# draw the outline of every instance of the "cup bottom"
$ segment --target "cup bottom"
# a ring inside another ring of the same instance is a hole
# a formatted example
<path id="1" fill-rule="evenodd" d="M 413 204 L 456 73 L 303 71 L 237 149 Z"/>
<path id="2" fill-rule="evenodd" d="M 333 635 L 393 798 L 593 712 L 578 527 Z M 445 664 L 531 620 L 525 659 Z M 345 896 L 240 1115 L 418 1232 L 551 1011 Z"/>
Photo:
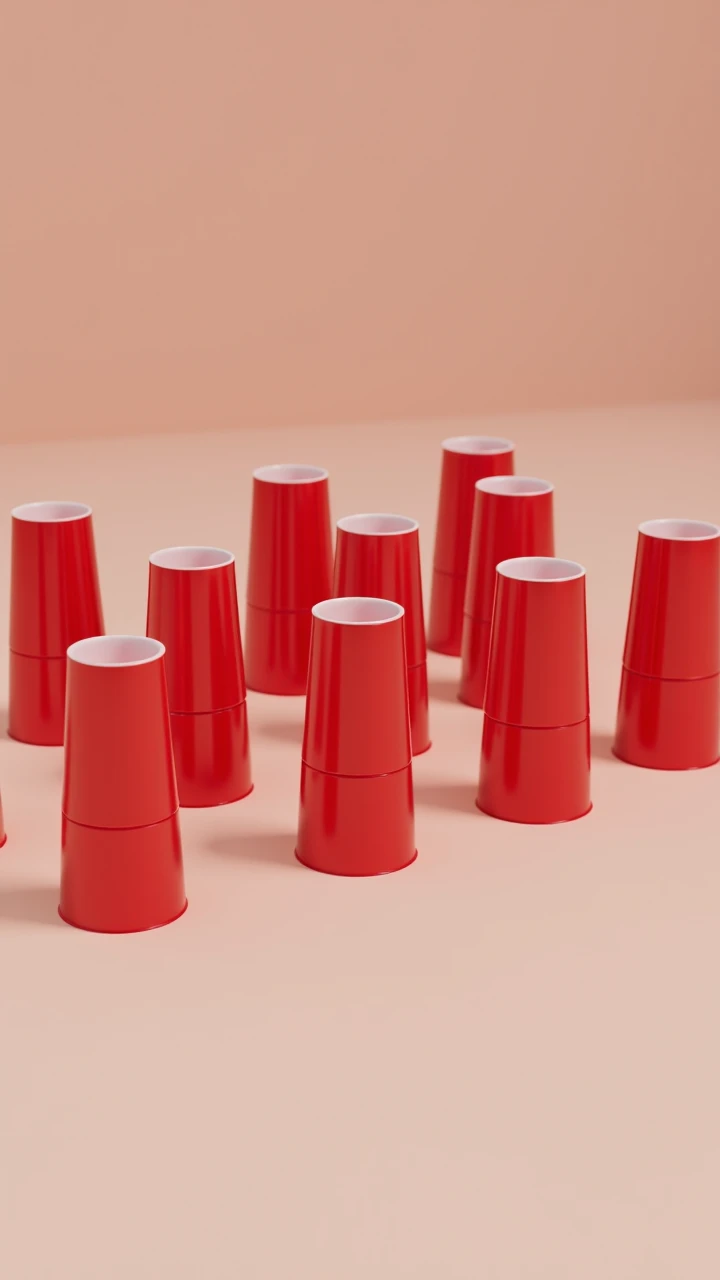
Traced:
<path id="1" fill-rule="evenodd" d="M 320 772 L 303 763 L 301 772 L 300 809 L 296 856 L 308 868 L 325 873 L 355 877 L 382 875 L 403 869 L 415 861 L 414 812 L 411 766 L 394 773 L 371 778 L 341 777 Z"/>
<path id="2" fill-rule="evenodd" d="M 450 574 L 433 568 L 431 598 L 427 642 L 428 648 L 435 652 L 459 658 L 461 652 L 464 600 L 466 579 L 465 575 Z"/>
<path id="3" fill-rule="evenodd" d="M 247 711 L 247 703 L 243 702 L 234 707 L 214 713 L 174 714 L 170 717 L 180 807 L 212 807 L 234 802 L 246 797 L 252 790 Z"/>
<path id="4" fill-rule="evenodd" d="M 429 705 L 427 664 L 423 663 L 408 669 L 407 675 L 412 754 L 414 756 L 422 754 L 430 749 L 431 743 L 429 732 Z"/>
<path id="5" fill-rule="evenodd" d="M 694 680 L 664 680 L 642 676 L 623 667 L 622 673 L 616 733 L 613 752 L 621 761 L 643 767 L 673 771 L 680 771 L 708 767 L 718 762 L 720 751 L 720 674 Z"/>
<path id="6" fill-rule="evenodd" d="M 67 661 L 65 657 L 39 658 L 18 654 L 11 650 L 9 656 L 9 690 L 8 735 L 18 741 L 39 746 L 62 746 L 64 740 Z"/>
<path id="7" fill-rule="evenodd" d="M 463 622 L 462 645 L 462 663 L 460 685 L 457 698 L 465 704 L 477 709 L 483 709 L 489 657 L 491 623 L 465 615 Z"/>
<path id="8" fill-rule="evenodd" d="M 491 816 L 512 822 L 532 824 L 551 824 L 571 821 L 586 815 L 591 810 L 590 785 L 590 743 L 589 720 L 557 729 L 522 728 L 495 721 L 486 715 L 484 719 L 479 787 L 476 803 L 479 809 Z"/>
<path id="9" fill-rule="evenodd" d="M 296 612 L 278 612 L 257 608 L 248 603 L 244 636 L 244 664 L 247 687 L 257 692 L 285 696 L 301 696 L 306 694 L 312 617 L 310 609 Z"/>
<path id="10" fill-rule="evenodd" d="M 62 854 L 59 914 L 66 923 L 87 931 L 106 933 L 126 933 L 146 931 L 172 922 L 184 913 L 186 905 L 179 821 L 177 812 L 168 819 L 150 826 L 126 829 L 107 829 L 84 826 L 62 816 Z"/>

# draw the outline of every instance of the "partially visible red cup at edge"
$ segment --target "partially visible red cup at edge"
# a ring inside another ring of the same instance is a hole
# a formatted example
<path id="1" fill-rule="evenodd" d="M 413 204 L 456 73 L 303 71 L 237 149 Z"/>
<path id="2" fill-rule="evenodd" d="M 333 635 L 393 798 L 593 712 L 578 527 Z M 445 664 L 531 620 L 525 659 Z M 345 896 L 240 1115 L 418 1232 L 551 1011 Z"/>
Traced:
<path id="1" fill-rule="evenodd" d="M 442 464 L 433 563 L 433 570 L 427 643 L 431 650 L 458 657 L 461 652 L 463 617 L 474 503 L 474 487 L 478 480 L 495 475 L 513 474 L 514 468 L 514 443 L 501 437 L 476 436 L 446 438 L 442 446 Z"/>
<path id="2" fill-rule="evenodd" d="M 525 823 L 552 823 L 578 819 L 590 810 L 590 756 L 585 571 L 578 563 L 545 556 L 509 559 L 498 564 L 485 701 L 480 774 L 477 807 L 496 818 Z"/>
<path id="3" fill-rule="evenodd" d="M 553 486 L 545 480 L 523 476 L 495 476 L 476 482 L 469 562 L 464 607 L 459 700 L 478 709 L 483 707 L 490 646 L 490 637 L 497 564 L 506 559 L 531 556 L 554 557 Z"/>
<path id="4" fill-rule="evenodd" d="M 403 606 L 380 598 L 344 597 L 322 602 L 313 607 L 313 625 L 302 757 L 299 824 L 296 853 L 299 860 L 314 870 L 346 876 L 372 876 L 400 870 L 416 859 Z"/>
<path id="5" fill-rule="evenodd" d="M 9 689 L 8 733 L 15 739 L 37 745 L 62 745 L 65 713 L 66 652 L 69 645 L 82 638 L 103 633 L 104 625 L 98 579 L 91 507 L 75 502 L 35 502 L 16 507 L 12 512 Z"/>
<path id="6" fill-rule="evenodd" d="M 245 635 L 245 668 L 248 687 L 259 692 L 282 695 L 302 695 L 306 693 L 311 626 L 312 605 L 330 596 L 332 590 L 333 554 L 330 518 L 328 472 L 318 467 L 290 464 L 260 467 L 253 474 L 253 488 Z"/>
<path id="7" fill-rule="evenodd" d="M 237 599 L 234 555 L 218 547 L 170 547 L 150 555 L 146 634 L 164 643 L 170 714 L 180 806 L 199 807 L 219 805 L 239 800 L 252 790 L 244 668 Z"/>
<path id="8" fill-rule="evenodd" d="M 716 763 L 720 754 L 720 528 L 712 523 L 690 520 L 660 519 L 639 525 L 634 573 L 623 660 L 614 752 L 622 761 L 644 767 L 669 770 L 683 770 L 707 767 Z"/>
<path id="9" fill-rule="evenodd" d="M 67 715 L 62 813 L 62 868 L 59 912 L 64 921 L 76 927 L 97 932 L 137 932 L 165 925 L 184 913 L 186 904 L 178 811 L 178 803 L 167 696 L 163 645 L 153 638 L 113 635 L 83 639 L 68 649 Z"/>
<path id="10" fill-rule="evenodd" d="M 405 611 L 405 634 L 412 755 L 422 754 L 430 748 L 428 701 L 427 660 L 423 608 L 418 523 L 411 518 L 392 514 L 375 513 L 349 516 L 338 520 L 337 527 L 333 592 L 335 597 L 360 596 L 381 598 L 400 603 Z"/>

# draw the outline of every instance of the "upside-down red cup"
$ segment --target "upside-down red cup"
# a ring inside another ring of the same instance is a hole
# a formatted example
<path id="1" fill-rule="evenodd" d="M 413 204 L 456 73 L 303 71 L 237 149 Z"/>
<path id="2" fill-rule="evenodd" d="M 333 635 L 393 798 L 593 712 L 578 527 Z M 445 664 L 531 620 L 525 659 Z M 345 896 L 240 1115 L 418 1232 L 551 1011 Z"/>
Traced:
<path id="1" fill-rule="evenodd" d="M 153 553 L 150 559 L 146 634 L 162 642 L 166 650 L 165 662 L 179 799 L 182 806 L 211 806 L 239 800 L 252 791 L 244 669 L 237 601 L 234 557 L 230 552 L 214 547 L 172 547 Z"/>
<path id="2" fill-rule="evenodd" d="M 134 636 L 103 636 L 82 640 L 69 647 L 62 837 L 60 916 L 70 925 L 98 932 L 134 932 L 168 924 L 184 912 L 186 905 L 175 778 L 164 665 L 164 646 L 156 639 Z"/>
<path id="3" fill-rule="evenodd" d="M 38 745 L 62 745 L 65 709 L 66 652 L 69 645 L 81 638 L 102 633 L 104 627 L 97 570 L 91 508 L 83 504 L 67 502 L 38 502 L 16 507 L 12 512 L 10 635 L 9 733 L 13 738 Z"/>
<path id="4" fill-rule="evenodd" d="M 649 768 L 680 770 L 707 767 L 718 762 L 720 746 L 720 527 L 706 522 L 663 519 L 640 524 L 621 678 L 614 753 L 625 762 Z"/>
<path id="5" fill-rule="evenodd" d="M 404 633 L 404 610 L 398 603 L 377 598 L 345 597 L 322 602 L 313 608 L 313 625 L 303 746 L 297 858 L 314 870 L 349 876 L 382 874 L 402 869 L 415 859 L 412 775 Z"/>
<path id="6" fill-rule="evenodd" d="M 402 516 L 378 513 L 349 516 L 338 520 L 333 591 L 335 597 L 363 596 L 387 599 L 401 604 L 405 611 L 405 635 L 412 748 L 413 756 L 430 748 L 426 656 L 418 527 L 414 520 Z"/>
<path id="7" fill-rule="evenodd" d="M 485 701 L 479 787 L 476 805 L 486 813 L 510 821 L 529 823 L 556 823 L 581 817 L 591 809 L 590 788 L 589 714 L 584 569 L 578 563 L 547 557 L 510 558 L 498 564 Z"/>
<path id="8" fill-rule="evenodd" d="M 497 476 L 478 481 L 476 485 L 469 562 L 465 596 L 461 655 L 462 661 L 459 699 L 475 708 L 483 708 L 497 564 L 506 559 L 531 556 L 554 557 L 553 486 L 544 480 L 522 476 Z"/>
<path id="9" fill-rule="evenodd" d="M 464 605 L 474 504 L 474 486 L 478 480 L 494 475 L 512 474 L 514 470 L 514 443 L 504 438 L 480 436 L 447 438 L 443 443 L 443 455 L 433 565 L 433 573 L 427 646 L 432 650 L 453 656 L 460 656 Z"/>
<path id="10" fill-rule="evenodd" d="M 330 595 L 332 588 L 333 558 L 329 503 L 328 472 L 318 467 L 292 464 L 261 467 L 254 471 L 245 635 L 245 667 L 248 686 L 255 691 L 285 695 L 298 695 L 306 692 L 312 606 Z"/>

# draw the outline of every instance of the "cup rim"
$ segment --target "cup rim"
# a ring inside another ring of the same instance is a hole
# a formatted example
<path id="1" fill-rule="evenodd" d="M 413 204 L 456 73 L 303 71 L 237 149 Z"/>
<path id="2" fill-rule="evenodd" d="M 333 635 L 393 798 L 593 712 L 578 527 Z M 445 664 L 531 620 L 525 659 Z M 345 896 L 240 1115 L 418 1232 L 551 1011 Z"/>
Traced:
<path id="1" fill-rule="evenodd" d="M 67 658 L 81 665 L 105 669 L 135 667 L 149 664 L 158 660 L 165 654 L 165 646 L 159 641 L 153 638 L 134 635 L 111 634 L 84 638 L 73 643 L 67 650 Z M 99 661 L 89 656 L 95 651 L 121 642 L 135 643 L 139 646 L 147 646 L 149 651 L 145 657 L 108 661 Z"/>
<path id="2" fill-rule="evenodd" d="M 662 518 L 643 522 L 638 527 L 638 532 L 647 537 L 651 537 L 659 540 L 679 542 L 692 542 L 709 541 L 720 537 L 720 526 L 709 522 L 683 518 Z M 687 528 L 692 527 L 699 531 L 696 533 L 680 533 L 670 531 L 678 526 Z M 660 526 L 666 527 L 667 532 L 661 532 Z"/>
<path id="3" fill-rule="evenodd" d="M 524 497 L 535 496 L 554 492 L 554 485 L 550 482 L 533 476 L 519 475 L 504 475 L 498 476 L 485 477 L 475 482 L 475 489 L 496 496 L 517 497 Z M 537 486 L 533 488 L 512 489 L 512 484 L 531 484 Z"/>
<path id="4" fill-rule="evenodd" d="M 344 597 L 335 597 L 319 602 L 312 607 L 312 615 L 319 621 L 342 626 L 376 626 L 394 622 L 403 617 L 405 612 L 403 606 L 393 601 L 378 597 L 356 596 L 346 596 Z M 377 612 L 384 616 L 370 618 L 332 617 L 333 612 L 342 612 L 342 605 L 346 607 L 352 605 L 378 606 Z"/>
<path id="5" fill-rule="evenodd" d="M 498 455 L 514 451 L 515 443 L 507 438 L 496 436 L 474 435 L 462 435 L 445 438 L 442 443 L 442 449 L 447 452 L 472 456 L 487 456 Z"/>
<path id="6" fill-rule="evenodd" d="M 265 483 L 295 485 L 316 483 L 328 479 L 329 474 L 326 469 L 307 464 L 295 463 L 282 463 L 265 465 L 255 469 L 252 474 L 254 479 Z M 301 475 L 279 474 L 299 471 L 307 474 Z"/>
<path id="7" fill-rule="evenodd" d="M 529 557 L 515 557 L 499 562 L 496 568 L 498 573 L 509 579 L 528 583 L 547 584 L 568 582 L 585 577 L 585 568 L 577 562 L 556 557 L 531 556 Z M 564 567 L 568 572 L 551 574 L 547 576 L 540 576 L 532 571 L 532 567 L 539 571 L 548 566 Z M 520 567 L 526 568 L 524 573 Z"/>
<path id="8" fill-rule="evenodd" d="M 22 504 L 15 507 L 11 510 L 12 518 L 28 523 L 43 524 L 51 524 L 68 523 L 88 518 L 92 515 L 92 509 L 88 504 L 59 500 L 46 500 Z M 39 514 L 41 509 L 50 509 L 57 508 L 65 509 L 66 514 L 53 516 L 43 516 Z M 34 510 L 36 515 L 31 514 Z"/>
<path id="9" fill-rule="evenodd" d="M 181 545 L 163 548 L 152 553 L 149 558 L 149 563 L 156 567 L 172 571 L 189 572 L 206 571 L 226 567 L 235 563 L 235 557 L 233 553 L 222 548 L 197 544 L 199 545 Z M 161 557 L 168 557 L 175 553 L 184 553 L 182 552 L 206 553 L 213 554 L 219 558 L 210 563 L 200 564 L 164 563 Z"/>
<path id="10" fill-rule="evenodd" d="M 365 536 L 393 537 L 418 531 L 420 525 L 414 519 L 393 513 L 376 512 L 372 513 L 359 513 L 337 519 L 337 528 L 345 532 Z M 402 522 L 402 527 L 385 529 L 359 528 L 349 527 L 352 521 L 386 520 Z"/>

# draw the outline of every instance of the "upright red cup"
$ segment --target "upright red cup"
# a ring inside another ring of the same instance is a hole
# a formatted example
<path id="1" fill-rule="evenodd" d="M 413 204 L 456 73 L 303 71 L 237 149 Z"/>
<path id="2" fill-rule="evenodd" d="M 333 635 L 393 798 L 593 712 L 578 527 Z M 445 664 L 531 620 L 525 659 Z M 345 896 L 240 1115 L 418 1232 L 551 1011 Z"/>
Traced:
<path id="1" fill-rule="evenodd" d="M 333 874 L 359 876 L 383 874 L 403 868 L 415 859 L 411 752 L 403 607 L 395 602 L 369 597 L 342 597 L 314 605 L 303 749 L 297 858 L 312 869 Z"/>
<path id="2" fill-rule="evenodd" d="M 178 802 L 168 708 L 163 645 L 155 639 L 133 636 L 102 636 L 79 641 L 68 649 L 67 712 L 63 801 L 60 915 L 70 925 L 98 932 L 136 932 L 168 924 L 184 912 L 186 905 L 178 815 Z"/>
<path id="3" fill-rule="evenodd" d="M 625 762 L 651 768 L 678 770 L 706 767 L 717 762 L 720 752 L 720 527 L 703 521 L 662 519 L 640 524 L 624 653 L 614 753 Z"/>
<path id="4" fill-rule="evenodd" d="M 418 525 L 414 520 L 402 516 L 387 514 L 360 514 L 338 520 L 333 593 L 335 597 L 360 596 L 383 598 L 401 604 L 405 611 L 405 633 L 408 674 L 408 688 L 412 749 L 412 755 L 421 754 L 430 748 L 428 705 L 428 690 Z"/>
<path id="5" fill-rule="evenodd" d="M 328 472 L 318 467 L 299 465 L 276 465 L 263 467 L 254 472 L 245 636 L 245 665 L 248 687 L 259 692 L 284 695 L 302 695 L 306 693 L 312 606 L 329 596 L 332 589 L 333 557 L 329 502 Z"/>
<path id="6" fill-rule="evenodd" d="M 474 486 L 478 480 L 494 475 L 512 474 L 514 470 L 514 443 L 504 438 L 480 436 L 447 438 L 443 443 L 442 467 L 433 566 L 433 574 L 427 646 L 434 651 L 460 657 L 463 625 L 463 613 L 470 548 L 474 501 Z"/>
<path id="7" fill-rule="evenodd" d="M 547 557 L 510 558 L 498 564 L 485 701 L 478 807 L 493 816 L 516 822 L 541 823 L 567 821 L 584 815 L 591 809 L 585 571 L 578 563 Z"/>
<path id="8" fill-rule="evenodd" d="M 497 564 L 506 559 L 533 556 L 554 557 L 553 486 L 544 480 L 521 476 L 496 476 L 476 482 L 470 553 L 465 597 L 462 642 L 462 663 L 459 699 L 476 708 L 483 708 L 490 642 L 490 636 Z"/>
<path id="9" fill-rule="evenodd" d="M 9 733 L 14 739 L 38 745 L 62 745 L 65 710 L 66 654 L 68 646 L 79 639 L 102 633 L 104 627 L 97 570 L 91 507 L 72 502 L 39 502 L 16 507 L 12 512 L 10 630 Z"/>
<path id="10" fill-rule="evenodd" d="M 214 547 L 172 547 L 153 553 L 150 558 L 147 621 L 147 634 L 165 644 L 168 694 L 179 798 L 182 806 L 213 806 L 242 799 L 252 790 L 245 682 L 237 600 L 234 556 L 230 552 Z"/>

